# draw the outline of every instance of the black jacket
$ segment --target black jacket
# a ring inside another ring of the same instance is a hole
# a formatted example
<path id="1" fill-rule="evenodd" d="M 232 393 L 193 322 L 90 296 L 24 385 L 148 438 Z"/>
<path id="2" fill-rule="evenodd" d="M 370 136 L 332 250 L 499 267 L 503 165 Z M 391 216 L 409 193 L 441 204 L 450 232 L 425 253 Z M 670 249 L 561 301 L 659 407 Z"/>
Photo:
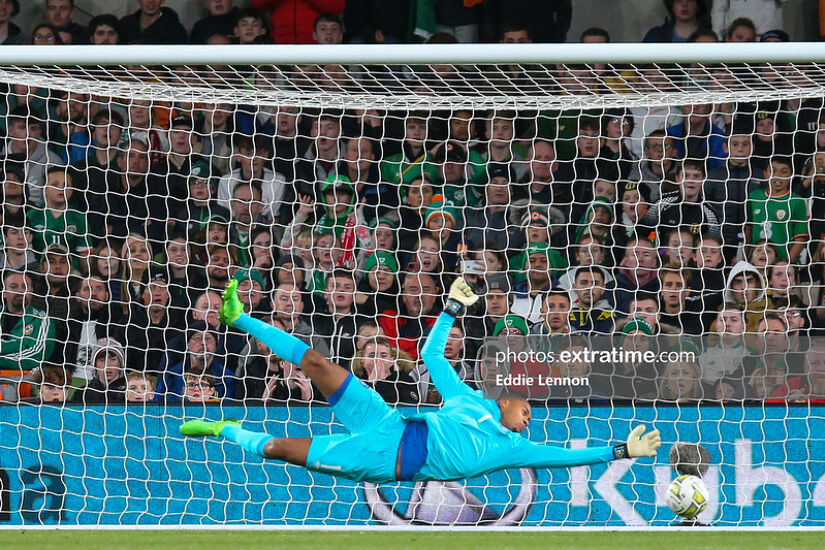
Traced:
<path id="1" fill-rule="evenodd" d="M 89 381 L 85 387 L 77 390 L 74 394 L 71 401 L 72 403 L 89 404 L 121 404 L 125 403 L 125 394 L 127 385 L 125 376 L 120 378 L 111 383 L 108 387 L 103 385 L 104 384 L 96 377 Z"/>
<path id="2" fill-rule="evenodd" d="M 223 15 L 213 16 L 211 15 L 199 20 L 194 24 L 190 38 L 191 44 L 206 44 L 209 38 L 215 35 L 223 35 L 228 37 L 233 35 L 238 9 L 236 6 L 231 12 Z"/>
<path id="3" fill-rule="evenodd" d="M 182 44 L 187 43 L 187 31 L 180 21 L 178 15 L 173 9 L 166 7 L 161 7 L 161 17 L 145 29 L 141 29 L 140 22 L 140 10 L 121 19 L 119 33 L 121 44 L 129 44 L 137 42 L 144 44 Z"/>

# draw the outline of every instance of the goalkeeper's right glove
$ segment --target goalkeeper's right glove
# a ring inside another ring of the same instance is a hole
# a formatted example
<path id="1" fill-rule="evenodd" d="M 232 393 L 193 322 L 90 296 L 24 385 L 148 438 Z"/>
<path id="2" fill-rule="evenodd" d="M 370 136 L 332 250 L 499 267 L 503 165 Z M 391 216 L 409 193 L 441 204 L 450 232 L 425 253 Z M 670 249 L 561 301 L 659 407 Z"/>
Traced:
<path id="1" fill-rule="evenodd" d="M 657 449 L 661 446 L 661 440 L 659 431 L 655 429 L 642 436 L 646 426 L 640 425 L 631 431 L 626 444 L 618 445 L 614 448 L 614 458 L 655 457 Z"/>
<path id="2" fill-rule="evenodd" d="M 480 299 L 472 290 L 468 283 L 462 278 L 457 278 L 452 284 L 450 288 L 448 300 L 444 311 L 455 317 L 457 317 L 463 307 L 472 305 Z"/>

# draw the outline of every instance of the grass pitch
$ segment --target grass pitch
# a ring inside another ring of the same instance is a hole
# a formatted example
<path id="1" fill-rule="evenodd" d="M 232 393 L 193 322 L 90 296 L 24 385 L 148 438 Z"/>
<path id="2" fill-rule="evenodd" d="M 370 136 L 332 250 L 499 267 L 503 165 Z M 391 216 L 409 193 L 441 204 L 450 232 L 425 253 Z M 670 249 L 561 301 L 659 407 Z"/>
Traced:
<path id="1" fill-rule="evenodd" d="M 595 532 L 476 532 L 468 531 L 456 532 L 360 531 L 342 532 L 334 531 L 233 531 L 228 529 L 200 531 L 105 531 L 45 531 L 8 530 L 0 531 L 0 547 L 4 550 L 65 550 L 70 547 L 88 550 L 133 550 L 152 548 L 167 550 L 218 549 L 271 550 L 281 548 L 292 550 L 314 549 L 337 550 L 405 549 L 472 550 L 487 549 L 503 550 L 516 549 L 536 550 L 562 548 L 615 550 L 619 548 L 667 550 L 686 549 L 693 550 L 744 549 L 748 550 L 821 549 L 825 542 L 825 532 L 781 532 L 761 531 L 693 532 L 687 531 L 661 532 Z"/>

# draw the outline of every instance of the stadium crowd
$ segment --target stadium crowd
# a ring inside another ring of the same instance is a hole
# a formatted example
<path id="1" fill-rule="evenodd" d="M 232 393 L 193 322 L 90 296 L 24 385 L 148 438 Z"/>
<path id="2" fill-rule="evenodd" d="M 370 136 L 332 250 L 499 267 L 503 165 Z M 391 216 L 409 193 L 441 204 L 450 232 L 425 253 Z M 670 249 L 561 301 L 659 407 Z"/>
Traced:
<path id="1" fill-rule="evenodd" d="M 589 386 L 518 387 L 536 403 L 610 399 L 803 401 L 825 399 L 825 346 L 814 337 L 825 329 L 825 108 L 823 98 L 573 111 L 394 111 L 321 109 L 127 100 L 15 84 L 4 87 L 0 115 L 2 146 L 2 287 L 0 393 L 4 402 L 103 404 L 129 401 L 306 403 L 324 398 L 296 365 L 281 361 L 259 342 L 217 322 L 221 291 L 234 277 L 249 313 L 292 332 L 378 390 L 389 403 L 412 404 L 440 402 L 418 353 L 453 278 L 463 276 L 483 297 L 452 330 L 445 354 L 463 380 L 484 389 L 502 365 L 488 359 L 496 341 L 558 352 L 611 347 L 693 350 L 696 361 L 554 362 L 545 372 L 558 378 L 589 377 Z M 209 0 L 210 15 L 188 31 L 160 0 L 140 0 L 140 11 L 123 18 L 99 14 L 85 27 L 73 22 L 72 0 L 45 0 L 47 19 L 26 36 L 10 21 L 17 1 L 0 0 L 2 44 L 61 44 L 242 43 L 385 43 L 413 41 L 417 30 L 436 43 L 496 38 L 502 42 L 565 41 L 572 2 L 523 2 L 516 18 L 510 2 L 437 1 L 411 18 L 407 2 L 359 1 L 295 2 L 295 13 L 283 14 L 280 1 L 253 0 L 254 7 L 237 9 L 231 0 Z M 714 16 L 702 0 L 667 0 L 669 20 L 643 37 L 651 42 L 790 40 L 775 9 L 736 12 L 742 2 L 714 2 Z M 693 85 L 709 72 L 653 66 L 617 67 L 554 66 L 558 94 L 601 94 L 635 87 L 676 90 Z M 502 69 L 516 91 L 536 85 L 525 66 Z M 350 68 L 294 68 L 310 84 Z M 608 32 L 590 27 L 581 42 L 609 42 Z M 754 75 L 765 82 L 783 77 L 782 66 Z M 431 67 L 441 77 L 457 70 L 477 75 L 461 67 Z M 710 76 L 737 79 L 736 72 Z"/>

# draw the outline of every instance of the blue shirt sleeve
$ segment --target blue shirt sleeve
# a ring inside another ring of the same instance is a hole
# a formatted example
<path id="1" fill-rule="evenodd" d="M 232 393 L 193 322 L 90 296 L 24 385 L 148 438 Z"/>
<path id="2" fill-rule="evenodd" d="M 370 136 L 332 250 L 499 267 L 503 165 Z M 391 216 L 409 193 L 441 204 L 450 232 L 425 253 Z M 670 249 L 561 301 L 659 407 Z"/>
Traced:
<path id="1" fill-rule="evenodd" d="M 534 443 L 522 437 L 517 437 L 515 448 L 514 459 L 517 463 L 512 466 L 517 467 L 547 468 L 562 467 L 570 467 L 608 462 L 614 459 L 613 446 L 603 446 L 578 449 L 571 449 Z"/>
<path id="2" fill-rule="evenodd" d="M 463 383 L 449 362 L 444 356 L 444 352 L 450 331 L 456 318 L 442 311 L 426 340 L 421 353 L 422 358 L 436 388 L 445 401 L 457 396 L 475 393 L 470 387 Z"/>

